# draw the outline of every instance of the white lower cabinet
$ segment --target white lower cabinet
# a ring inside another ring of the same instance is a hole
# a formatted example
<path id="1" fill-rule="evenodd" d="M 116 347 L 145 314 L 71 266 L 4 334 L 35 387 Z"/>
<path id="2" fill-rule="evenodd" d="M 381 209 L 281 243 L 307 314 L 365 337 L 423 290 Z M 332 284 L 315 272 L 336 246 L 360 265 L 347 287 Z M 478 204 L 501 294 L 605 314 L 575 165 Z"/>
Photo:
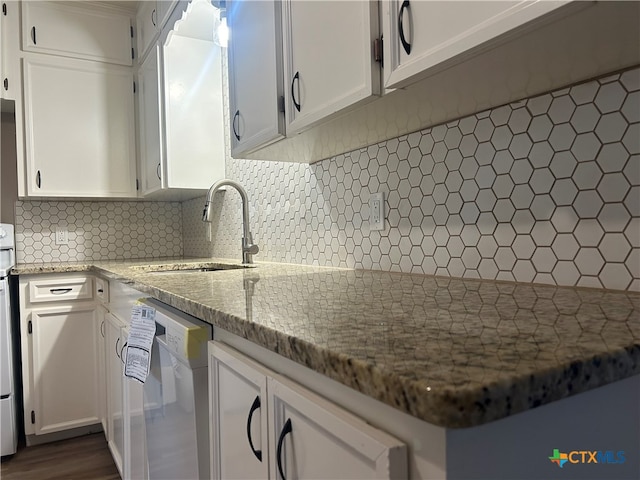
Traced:
<path id="1" fill-rule="evenodd" d="M 107 416 L 108 445 L 115 463 L 122 477 L 124 475 L 123 466 L 125 442 L 123 388 L 123 377 L 122 373 L 123 365 L 121 358 L 124 344 L 122 334 L 124 323 L 112 314 L 108 312 L 105 317 L 106 342 L 105 346 L 106 360 Z"/>
<path id="2" fill-rule="evenodd" d="M 50 435 L 74 429 L 99 424 L 101 420 L 99 376 L 99 328 L 91 285 L 93 281 L 91 276 L 75 275 L 47 275 L 21 276 L 19 282 L 22 360 L 24 423 L 28 446 Z M 79 295 L 86 290 L 88 295 Z"/>
<path id="3" fill-rule="evenodd" d="M 220 342 L 209 342 L 210 398 L 212 460 L 212 478 L 219 479 L 243 478 L 302 479 L 368 479 L 407 478 L 407 450 L 405 444 L 386 433 L 372 427 L 359 418 L 312 392 L 266 368 Z"/>

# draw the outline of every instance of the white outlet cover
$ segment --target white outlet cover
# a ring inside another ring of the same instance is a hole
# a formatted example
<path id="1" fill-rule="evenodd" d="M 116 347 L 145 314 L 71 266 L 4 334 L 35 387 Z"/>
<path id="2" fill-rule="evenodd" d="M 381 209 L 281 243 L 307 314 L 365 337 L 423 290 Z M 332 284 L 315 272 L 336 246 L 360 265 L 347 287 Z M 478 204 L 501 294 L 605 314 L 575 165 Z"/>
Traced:
<path id="1" fill-rule="evenodd" d="M 370 230 L 385 230 L 385 207 L 384 194 L 385 193 L 381 192 L 371 195 L 369 202 L 369 209 L 370 213 L 369 218 Z"/>

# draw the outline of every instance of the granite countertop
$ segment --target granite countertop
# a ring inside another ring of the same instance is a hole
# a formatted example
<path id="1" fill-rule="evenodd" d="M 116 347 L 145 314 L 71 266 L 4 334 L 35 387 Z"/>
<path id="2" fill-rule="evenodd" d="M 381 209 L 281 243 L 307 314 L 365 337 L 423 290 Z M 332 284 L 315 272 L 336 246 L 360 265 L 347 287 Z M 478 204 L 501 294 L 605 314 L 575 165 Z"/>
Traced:
<path id="1" fill-rule="evenodd" d="M 229 260 L 173 260 L 83 263 L 16 266 L 14 274 L 86 271 L 122 281 L 173 306 L 253 342 L 424 421 L 448 428 L 470 427 L 489 422 L 622 379 L 640 374 L 640 293 L 622 292 L 343 269 L 281 264 L 257 263 L 254 267 L 195 273 L 149 273 L 149 270 L 215 264 L 230 265 Z"/>

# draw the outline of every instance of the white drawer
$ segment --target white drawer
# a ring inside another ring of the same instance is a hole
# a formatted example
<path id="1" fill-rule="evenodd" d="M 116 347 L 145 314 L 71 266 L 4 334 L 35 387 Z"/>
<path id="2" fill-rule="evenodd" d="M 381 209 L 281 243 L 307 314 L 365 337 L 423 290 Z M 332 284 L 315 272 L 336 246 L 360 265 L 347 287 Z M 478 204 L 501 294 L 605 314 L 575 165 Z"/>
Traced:
<path id="1" fill-rule="evenodd" d="M 109 281 L 98 277 L 95 280 L 95 298 L 101 303 L 109 303 Z"/>
<path id="2" fill-rule="evenodd" d="M 29 281 L 28 289 L 29 295 L 28 301 L 31 303 L 56 302 L 61 301 L 92 300 L 94 297 L 93 277 L 67 277 L 59 279 L 34 279 Z"/>

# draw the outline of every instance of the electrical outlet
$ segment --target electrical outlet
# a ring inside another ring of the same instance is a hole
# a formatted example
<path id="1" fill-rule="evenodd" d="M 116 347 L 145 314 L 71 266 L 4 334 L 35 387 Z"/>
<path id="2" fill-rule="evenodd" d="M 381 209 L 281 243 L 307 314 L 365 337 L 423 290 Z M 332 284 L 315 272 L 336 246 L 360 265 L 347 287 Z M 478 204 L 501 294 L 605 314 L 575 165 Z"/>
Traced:
<path id="1" fill-rule="evenodd" d="M 370 230 L 385 230 L 385 210 L 384 206 L 385 204 L 383 191 L 376 194 L 372 194 L 369 201 L 370 213 L 369 222 L 370 226 Z"/>
<path id="2" fill-rule="evenodd" d="M 68 232 L 66 229 L 60 228 L 56 228 L 55 239 L 56 246 L 57 245 L 67 245 L 68 243 Z"/>

